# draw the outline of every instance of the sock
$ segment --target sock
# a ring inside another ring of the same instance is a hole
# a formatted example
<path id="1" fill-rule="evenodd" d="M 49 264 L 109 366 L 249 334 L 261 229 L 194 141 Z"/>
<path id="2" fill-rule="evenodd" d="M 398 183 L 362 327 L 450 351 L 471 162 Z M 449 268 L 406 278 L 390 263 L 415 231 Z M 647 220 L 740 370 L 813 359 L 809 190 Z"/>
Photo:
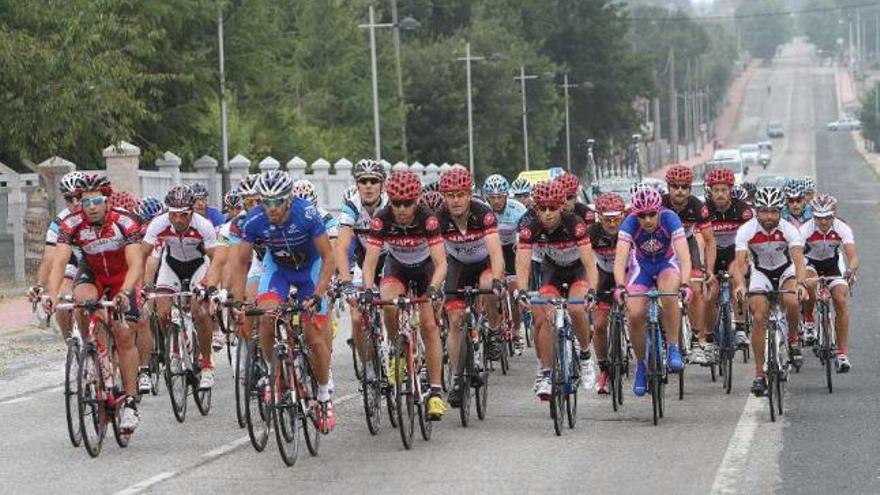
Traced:
<path id="1" fill-rule="evenodd" d="M 431 384 L 431 386 L 430 390 L 431 394 L 439 395 L 442 394 L 442 385 L 438 384 L 437 385 L 433 384 Z"/>
<path id="2" fill-rule="evenodd" d="M 317 398 L 319 402 L 326 402 L 330 400 L 330 394 L 329 384 L 318 384 L 318 391 Z"/>

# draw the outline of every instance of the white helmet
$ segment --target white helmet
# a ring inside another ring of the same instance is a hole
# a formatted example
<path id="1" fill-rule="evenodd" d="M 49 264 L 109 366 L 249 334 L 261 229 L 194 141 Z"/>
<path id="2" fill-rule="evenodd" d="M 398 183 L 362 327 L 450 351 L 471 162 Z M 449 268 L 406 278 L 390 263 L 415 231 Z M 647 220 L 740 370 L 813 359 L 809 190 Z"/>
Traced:
<path id="1" fill-rule="evenodd" d="M 785 203 L 781 188 L 775 187 L 761 187 L 757 189 L 753 202 L 755 208 L 772 208 L 781 209 Z"/>
<path id="2" fill-rule="evenodd" d="M 304 179 L 301 179 L 294 182 L 291 191 L 293 197 L 308 200 L 312 206 L 317 206 L 317 195 L 315 186 L 309 181 Z"/>
<path id="3" fill-rule="evenodd" d="M 280 170 L 272 170 L 261 173 L 257 185 L 257 189 L 262 197 L 270 198 L 279 197 L 286 197 L 290 194 L 292 186 L 292 180 L 287 172 Z"/>

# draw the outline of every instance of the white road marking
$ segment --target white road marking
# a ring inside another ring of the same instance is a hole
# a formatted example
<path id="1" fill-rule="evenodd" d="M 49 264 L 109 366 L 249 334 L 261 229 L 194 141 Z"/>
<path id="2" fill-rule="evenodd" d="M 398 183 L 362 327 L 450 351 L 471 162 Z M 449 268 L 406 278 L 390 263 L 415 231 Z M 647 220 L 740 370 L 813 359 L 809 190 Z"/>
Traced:
<path id="1" fill-rule="evenodd" d="M 750 394 L 734 431 L 716 475 L 711 491 L 713 495 L 737 493 L 738 484 L 747 462 L 754 435 L 759 423 L 768 421 L 765 417 L 758 418 L 759 412 L 764 412 L 766 408 L 766 399 L 756 397 Z"/>
<path id="2" fill-rule="evenodd" d="M 7 400 L 0 402 L 0 405 L 4 405 L 15 404 L 27 401 L 32 399 L 34 397 L 30 396 L 22 396 L 24 397 L 19 397 Z"/>
<path id="3" fill-rule="evenodd" d="M 135 495 L 147 489 L 156 484 L 175 476 L 176 473 L 172 472 L 163 472 L 124 489 L 115 493 L 115 495 Z"/>
<path id="4" fill-rule="evenodd" d="M 48 388 L 39 389 L 27 394 L 19 394 L 5 397 L 0 397 L 0 405 L 13 404 L 24 402 L 30 400 L 39 394 L 46 393 L 53 393 L 63 391 L 63 384 L 58 386 L 52 386 Z"/>

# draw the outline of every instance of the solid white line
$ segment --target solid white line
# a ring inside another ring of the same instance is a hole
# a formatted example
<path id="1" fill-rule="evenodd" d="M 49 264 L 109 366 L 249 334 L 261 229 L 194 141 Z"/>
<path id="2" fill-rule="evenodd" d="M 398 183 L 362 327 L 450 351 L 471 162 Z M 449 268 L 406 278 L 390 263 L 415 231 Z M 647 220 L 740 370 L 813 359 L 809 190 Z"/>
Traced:
<path id="1" fill-rule="evenodd" d="M 22 396 L 24 397 L 19 397 L 7 400 L 0 402 L 0 406 L 1 405 L 15 404 L 27 401 L 33 399 L 33 397 L 31 396 Z"/>
<path id="2" fill-rule="evenodd" d="M 249 436 L 244 436 L 234 441 L 221 446 L 208 452 L 201 455 L 201 457 L 210 460 L 221 456 L 232 451 L 233 450 L 249 441 Z"/>
<path id="3" fill-rule="evenodd" d="M 762 421 L 766 423 L 766 418 L 760 419 L 758 414 L 766 409 L 766 399 L 754 397 L 750 393 L 732 436 L 718 470 L 710 493 L 716 495 L 737 493 L 740 488 L 739 483 L 744 472 L 757 427 Z"/>
<path id="4" fill-rule="evenodd" d="M 155 485 L 176 475 L 176 472 L 163 472 L 124 489 L 115 493 L 115 495 L 135 495 Z"/>

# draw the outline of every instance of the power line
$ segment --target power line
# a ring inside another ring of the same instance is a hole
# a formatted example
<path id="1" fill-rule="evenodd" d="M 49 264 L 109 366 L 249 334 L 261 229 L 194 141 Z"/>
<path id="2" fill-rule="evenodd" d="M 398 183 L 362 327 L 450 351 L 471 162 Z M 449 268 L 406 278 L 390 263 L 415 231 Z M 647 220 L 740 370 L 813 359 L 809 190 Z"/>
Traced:
<path id="1" fill-rule="evenodd" d="M 682 16 L 646 17 L 629 17 L 630 20 L 637 21 L 689 21 L 698 23 L 705 22 L 716 22 L 733 21 L 745 19 L 784 16 L 799 15 L 849 10 L 876 6 L 880 6 L 880 1 L 874 1 L 857 4 L 842 6 L 821 7 L 799 10 L 770 12 L 739 15 L 709 16 L 699 17 Z"/>

